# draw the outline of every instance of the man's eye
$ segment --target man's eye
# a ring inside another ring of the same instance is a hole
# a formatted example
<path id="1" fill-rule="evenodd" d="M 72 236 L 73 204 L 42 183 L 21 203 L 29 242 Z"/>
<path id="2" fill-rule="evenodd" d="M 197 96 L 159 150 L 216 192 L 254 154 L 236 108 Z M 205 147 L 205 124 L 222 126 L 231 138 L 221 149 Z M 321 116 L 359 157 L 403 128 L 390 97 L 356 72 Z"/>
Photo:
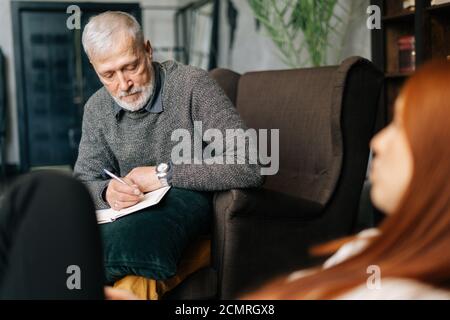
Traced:
<path id="1" fill-rule="evenodd" d="M 113 74 L 111 73 L 107 73 L 103 75 L 103 77 L 108 79 L 112 78 Z"/>
<path id="2" fill-rule="evenodd" d="M 132 64 L 134 65 L 130 65 L 126 67 L 126 70 L 131 71 L 135 70 L 137 66 L 137 64 Z"/>

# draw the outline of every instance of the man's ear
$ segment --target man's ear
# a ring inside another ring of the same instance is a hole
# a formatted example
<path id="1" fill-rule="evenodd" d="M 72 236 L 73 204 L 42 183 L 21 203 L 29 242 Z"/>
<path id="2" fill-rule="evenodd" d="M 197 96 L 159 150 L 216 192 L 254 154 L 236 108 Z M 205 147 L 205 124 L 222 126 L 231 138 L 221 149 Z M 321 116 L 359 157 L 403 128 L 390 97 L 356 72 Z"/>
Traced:
<path id="1" fill-rule="evenodd" d="M 150 58 L 151 60 L 153 56 L 153 50 L 151 44 L 149 40 L 147 40 L 145 44 L 145 51 L 149 54 Z"/>
<path id="2" fill-rule="evenodd" d="M 96 73 L 98 76 L 98 73 L 96 69 L 94 64 L 90 58 L 89 61 L 89 62 Z"/>

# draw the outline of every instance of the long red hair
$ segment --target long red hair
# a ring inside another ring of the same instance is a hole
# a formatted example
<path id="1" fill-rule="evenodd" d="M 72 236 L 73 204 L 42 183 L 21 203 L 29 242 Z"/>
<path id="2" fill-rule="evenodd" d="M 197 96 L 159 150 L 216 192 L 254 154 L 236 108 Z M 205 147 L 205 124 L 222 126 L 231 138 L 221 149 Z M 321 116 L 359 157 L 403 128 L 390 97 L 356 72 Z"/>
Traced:
<path id="1" fill-rule="evenodd" d="M 395 212 L 380 225 L 381 235 L 373 239 L 363 252 L 335 266 L 296 280 L 288 282 L 285 276 L 279 278 L 244 298 L 255 299 L 327 299 L 334 298 L 366 282 L 368 278 L 367 268 L 373 264 L 380 268 L 382 278 L 404 278 L 414 280 L 445 289 L 450 289 L 450 63 L 446 61 L 435 61 L 427 64 L 408 80 L 401 93 L 405 103 L 404 111 L 398 115 L 402 117 L 406 133 L 413 157 L 414 166 L 412 179 Z"/>

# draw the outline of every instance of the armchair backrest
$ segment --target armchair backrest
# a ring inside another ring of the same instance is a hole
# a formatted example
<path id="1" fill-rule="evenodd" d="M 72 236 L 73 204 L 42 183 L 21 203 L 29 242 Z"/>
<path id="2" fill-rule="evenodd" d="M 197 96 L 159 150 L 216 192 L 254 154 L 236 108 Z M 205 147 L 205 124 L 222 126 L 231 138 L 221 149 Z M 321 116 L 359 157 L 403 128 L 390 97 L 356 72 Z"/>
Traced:
<path id="1" fill-rule="evenodd" d="M 250 72 L 241 76 L 228 70 L 214 70 L 211 74 L 235 103 L 240 114 L 250 128 L 261 129 L 279 129 L 280 166 L 278 174 L 266 177 L 264 188 L 287 194 L 294 197 L 311 201 L 323 207 L 327 206 L 338 188 L 352 188 L 357 190 L 349 193 L 359 198 L 358 184 L 362 187 L 365 175 L 369 153 L 369 141 L 373 134 L 380 91 L 382 83 L 382 74 L 367 60 L 357 57 L 353 57 L 344 61 L 340 66 L 336 66 L 278 71 Z M 343 180 L 343 171 L 349 176 Z M 345 181 L 343 186 L 339 180 Z"/>

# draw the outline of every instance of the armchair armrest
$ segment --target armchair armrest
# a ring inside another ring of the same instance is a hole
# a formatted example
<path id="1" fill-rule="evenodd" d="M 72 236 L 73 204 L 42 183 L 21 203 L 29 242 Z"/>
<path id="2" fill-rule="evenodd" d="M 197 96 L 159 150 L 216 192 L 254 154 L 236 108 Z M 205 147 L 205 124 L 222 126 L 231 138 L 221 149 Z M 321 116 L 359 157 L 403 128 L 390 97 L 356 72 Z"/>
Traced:
<path id="1" fill-rule="evenodd" d="M 217 192 L 214 196 L 214 214 L 212 252 L 212 267 L 217 270 L 220 284 L 219 297 L 226 299 L 232 298 L 241 290 L 289 270 L 294 270 L 308 262 L 309 257 L 307 253 L 308 241 L 311 233 L 303 232 L 312 220 L 317 220 L 321 215 L 323 207 L 317 203 L 266 189 L 234 189 L 229 191 Z"/>
<path id="2" fill-rule="evenodd" d="M 214 198 L 214 209 L 216 213 L 221 213 L 225 215 L 230 219 L 237 217 L 270 218 L 296 218 L 306 220 L 317 218 L 320 213 L 323 209 L 323 206 L 315 202 L 304 199 L 294 197 L 290 195 L 267 189 L 259 188 L 261 189 L 234 189 L 215 193 Z"/>

